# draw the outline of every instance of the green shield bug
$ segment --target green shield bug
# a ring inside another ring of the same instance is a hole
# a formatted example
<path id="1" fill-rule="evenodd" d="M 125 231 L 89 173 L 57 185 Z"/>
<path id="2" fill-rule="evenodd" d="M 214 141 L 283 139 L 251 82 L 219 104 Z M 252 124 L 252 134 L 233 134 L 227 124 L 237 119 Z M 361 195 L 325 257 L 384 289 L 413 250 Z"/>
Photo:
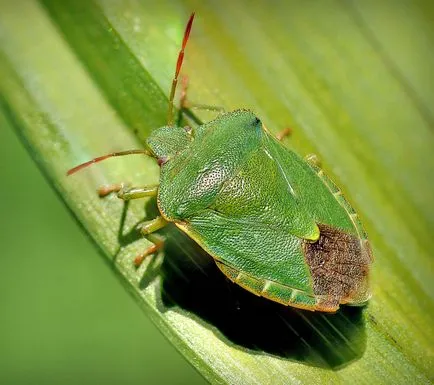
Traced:
<path id="1" fill-rule="evenodd" d="M 100 189 L 101 196 L 114 192 L 123 200 L 152 196 L 156 196 L 160 216 L 143 224 L 140 231 L 155 244 L 134 260 L 137 266 L 148 255 L 155 253 L 164 243 L 154 232 L 171 222 L 195 241 L 213 257 L 219 269 L 232 281 L 255 294 L 286 305 L 314 311 L 335 312 L 340 304 L 363 305 L 370 298 L 368 278 L 372 255 L 366 235 L 354 210 L 339 190 L 312 158 L 303 159 L 282 145 L 250 110 L 239 110 L 220 114 L 216 119 L 196 127 L 179 127 L 174 124 L 173 101 L 186 46 L 194 18 L 193 12 L 187 24 L 177 62 L 169 99 L 168 124 L 155 130 L 146 140 L 146 149 L 111 153 L 82 164 L 68 171 L 68 175 L 92 164 L 111 157 L 132 154 L 142 154 L 154 158 L 161 168 L 159 185 L 129 188 L 117 184 Z"/>

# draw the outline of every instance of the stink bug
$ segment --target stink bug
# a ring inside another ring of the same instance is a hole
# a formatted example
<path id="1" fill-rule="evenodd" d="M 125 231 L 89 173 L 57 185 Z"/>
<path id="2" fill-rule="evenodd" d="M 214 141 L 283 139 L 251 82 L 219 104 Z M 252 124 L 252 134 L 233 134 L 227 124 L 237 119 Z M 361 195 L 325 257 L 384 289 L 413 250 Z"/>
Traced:
<path id="1" fill-rule="evenodd" d="M 111 157 L 130 154 L 142 154 L 154 158 L 161 168 L 159 185 L 131 188 L 115 185 L 100 189 L 101 196 L 114 192 L 124 200 L 156 195 L 160 216 L 143 224 L 140 230 L 155 244 L 134 260 L 137 266 L 148 255 L 156 252 L 164 243 L 153 233 L 171 221 L 212 256 L 219 269 L 232 281 L 255 294 L 286 305 L 314 311 L 335 312 L 340 304 L 363 305 L 369 299 L 368 276 L 372 255 L 368 241 L 357 215 L 340 191 L 312 158 L 303 159 L 285 147 L 270 134 L 258 118 L 249 109 L 220 114 L 216 119 L 193 128 L 176 126 L 173 119 L 174 97 L 186 46 L 194 18 L 193 12 L 187 24 L 177 62 L 169 99 L 168 124 L 155 130 L 146 140 L 146 149 L 125 151 L 106 155 L 82 164 L 67 172 L 71 174 L 89 165 Z"/>

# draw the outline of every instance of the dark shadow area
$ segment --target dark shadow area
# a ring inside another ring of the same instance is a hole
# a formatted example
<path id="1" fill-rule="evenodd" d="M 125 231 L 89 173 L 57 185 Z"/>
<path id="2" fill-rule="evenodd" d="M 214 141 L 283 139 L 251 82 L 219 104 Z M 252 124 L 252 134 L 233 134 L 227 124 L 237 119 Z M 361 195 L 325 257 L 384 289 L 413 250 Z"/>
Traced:
<path id="1" fill-rule="evenodd" d="M 218 269 L 212 258 L 193 241 L 172 224 L 158 232 L 166 238 L 164 263 L 153 268 L 152 263 L 141 281 L 141 287 L 145 287 L 158 275 L 162 275 L 163 281 L 161 294 L 164 306 L 161 311 L 177 306 L 194 314 L 219 330 L 231 343 L 250 350 L 255 354 L 268 354 L 314 366 L 333 369 L 339 369 L 360 358 L 364 353 L 366 346 L 366 336 L 362 308 L 344 306 L 335 314 L 328 314 L 305 311 L 281 305 L 254 295 L 229 281 Z M 120 244 L 125 246 L 141 237 L 136 230 L 123 234 L 122 229 L 128 205 L 126 204 L 118 235 Z M 146 207 L 149 219 L 158 215 L 154 200 L 149 200 Z"/>
<path id="2" fill-rule="evenodd" d="M 218 269 L 210 256 L 184 234 L 172 228 L 166 231 L 166 257 L 161 268 L 163 279 L 163 291 L 162 296 L 164 305 L 168 307 L 178 306 L 195 314 L 217 329 L 232 343 L 259 353 L 263 352 L 310 365 L 327 368 L 338 369 L 361 357 L 366 348 L 366 334 L 361 308 L 344 306 L 335 314 L 324 314 L 300 310 L 284 306 L 254 295 L 229 281 Z"/>

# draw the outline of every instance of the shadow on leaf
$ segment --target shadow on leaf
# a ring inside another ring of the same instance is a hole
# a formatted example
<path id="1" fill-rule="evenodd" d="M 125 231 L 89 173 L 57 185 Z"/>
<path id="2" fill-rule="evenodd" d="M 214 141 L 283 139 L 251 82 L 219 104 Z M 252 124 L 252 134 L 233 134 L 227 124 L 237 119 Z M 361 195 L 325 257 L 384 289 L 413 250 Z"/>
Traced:
<path id="1" fill-rule="evenodd" d="M 161 269 L 163 279 L 162 294 L 163 302 L 166 307 L 177 306 L 195 314 L 216 328 L 232 343 L 261 354 L 266 353 L 318 367 L 338 369 L 361 357 L 366 348 L 366 338 L 364 322 L 361 308 L 345 307 L 335 314 L 326 314 L 304 311 L 284 306 L 254 295 L 229 281 L 218 269 L 210 256 L 184 234 L 173 228 L 165 230 L 166 242 L 166 256 Z"/>
<path id="2" fill-rule="evenodd" d="M 163 312 L 169 308 L 177 306 L 194 314 L 219 330 L 229 342 L 258 354 L 268 353 L 286 359 L 300 362 L 313 366 L 334 369 L 339 369 L 360 358 L 366 347 L 366 338 L 365 327 L 361 308 L 344 306 L 335 314 L 328 314 L 306 311 L 284 306 L 254 295 L 229 281 L 218 269 L 212 258 L 187 236 L 170 224 L 160 232 L 165 238 L 165 257 L 162 265 L 151 262 L 140 283 L 140 288 L 144 288 L 159 274 L 163 279 L 162 290 Z M 122 230 L 129 204 L 125 204 L 117 239 L 123 247 L 141 237 L 134 229 L 125 234 Z M 155 206 L 155 199 L 150 199 L 147 204 L 146 211 L 150 219 L 159 214 Z"/>

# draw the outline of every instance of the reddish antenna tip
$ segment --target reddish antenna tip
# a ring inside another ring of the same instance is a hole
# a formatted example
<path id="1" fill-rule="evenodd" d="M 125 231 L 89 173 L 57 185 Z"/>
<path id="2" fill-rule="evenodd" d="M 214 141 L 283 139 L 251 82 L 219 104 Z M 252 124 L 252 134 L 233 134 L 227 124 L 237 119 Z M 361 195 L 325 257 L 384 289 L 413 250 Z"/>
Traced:
<path id="1" fill-rule="evenodd" d="M 174 77 L 172 81 L 172 85 L 170 94 L 169 98 L 168 121 L 168 125 L 173 125 L 173 102 L 175 94 L 177 84 L 178 80 L 178 76 L 183 62 L 184 56 L 184 50 L 188 41 L 192 27 L 193 22 L 195 15 L 194 11 L 190 16 L 186 26 L 182 43 L 181 48 L 179 52 L 177 60 L 175 73 Z"/>
<path id="2" fill-rule="evenodd" d="M 195 16 L 195 12 L 192 12 L 188 21 L 185 31 L 182 46 L 182 48 L 185 48 L 186 45 L 189 37 L 193 22 Z"/>

